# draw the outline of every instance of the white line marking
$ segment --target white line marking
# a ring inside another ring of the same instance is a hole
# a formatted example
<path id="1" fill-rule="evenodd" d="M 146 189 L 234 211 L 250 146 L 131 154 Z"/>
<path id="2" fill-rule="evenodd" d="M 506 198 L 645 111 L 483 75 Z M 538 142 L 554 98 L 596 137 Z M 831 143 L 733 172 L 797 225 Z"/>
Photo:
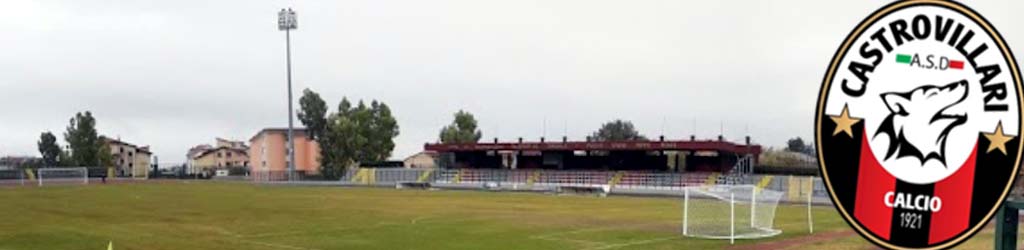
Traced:
<path id="1" fill-rule="evenodd" d="M 247 243 L 250 244 L 266 246 L 276 248 L 290 249 L 299 250 L 318 250 L 320 249 L 313 248 L 309 248 L 280 244 L 266 242 L 254 241 L 249 241 L 239 240 L 239 242 Z"/>
<path id="2" fill-rule="evenodd" d="M 427 219 L 431 219 L 436 217 L 438 216 L 421 216 L 416 218 L 415 218 L 410 221 L 410 224 L 417 224 L 418 221 L 426 220 Z"/>

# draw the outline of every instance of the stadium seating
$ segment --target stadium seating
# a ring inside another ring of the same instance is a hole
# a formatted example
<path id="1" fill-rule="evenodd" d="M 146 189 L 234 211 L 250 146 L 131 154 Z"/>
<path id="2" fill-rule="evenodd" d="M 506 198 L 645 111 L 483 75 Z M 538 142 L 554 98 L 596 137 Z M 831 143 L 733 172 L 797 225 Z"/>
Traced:
<path id="1" fill-rule="evenodd" d="M 470 186 L 482 185 L 492 183 L 503 185 L 516 185 L 528 187 L 553 187 L 569 185 L 588 186 L 608 186 L 621 189 L 645 189 L 678 190 L 690 186 L 697 186 L 715 184 L 728 176 L 720 173 L 708 172 L 682 172 L 629 171 L 567 170 L 513 169 L 359 169 L 348 171 L 342 180 L 346 182 L 357 184 L 368 184 L 391 185 L 404 182 L 426 182 Z M 275 176 L 268 179 L 279 179 Z"/>

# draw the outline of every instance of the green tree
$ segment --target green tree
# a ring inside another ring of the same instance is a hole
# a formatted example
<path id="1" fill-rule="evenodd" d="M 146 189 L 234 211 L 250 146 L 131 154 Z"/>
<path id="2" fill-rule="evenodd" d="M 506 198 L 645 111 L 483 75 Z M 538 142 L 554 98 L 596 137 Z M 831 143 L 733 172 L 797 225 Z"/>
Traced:
<path id="1" fill-rule="evenodd" d="M 386 160 L 390 155 L 395 145 L 393 139 L 399 134 L 397 121 L 393 116 L 390 109 L 385 103 L 374 100 L 368 106 L 361 100 L 354 108 L 347 98 L 343 98 L 339 104 L 337 112 L 327 115 L 326 108 L 318 94 L 310 90 L 304 91 L 304 95 L 300 101 L 302 108 L 300 120 L 305 126 L 316 134 L 315 138 L 321 148 L 320 157 L 321 172 L 326 178 L 339 178 L 347 167 L 357 165 L 362 162 L 374 162 Z M 318 122 L 323 122 L 321 127 Z"/>
<path id="2" fill-rule="evenodd" d="M 591 135 L 591 139 L 597 141 L 645 141 L 648 139 L 637 131 L 636 131 L 633 124 L 628 121 L 624 121 L 620 119 L 616 119 L 616 120 L 609 122 L 603 124 L 600 129 L 596 131 Z"/>
<path id="3" fill-rule="evenodd" d="M 477 121 L 471 113 L 460 110 L 454 114 L 454 119 L 451 124 L 441 129 L 439 137 L 441 143 L 473 143 L 477 142 L 481 139 L 482 135 L 481 131 L 477 127 Z"/>
<path id="4" fill-rule="evenodd" d="M 37 143 L 38 149 L 42 157 L 42 162 L 44 166 L 51 167 L 59 165 L 60 156 L 63 152 L 57 142 L 57 138 L 50 132 L 48 131 L 41 134 L 38 142 Z"/>
<path id="5" fill-rule="evenodd" d="M 83 113 L 79 112 L 71 119 L 63 137 L 69 146 L 68 159 L 67 165 L 80 166 L 103 166 L 108 167 L 112 166 L 113 158 L 110 151 L 106 149 L 105 142 L 100 138 L 96 129 L 96 120 L 88 110 Z"/>
<path id="6" fill-rule="evenodd" d="M 391 156 L 391 153 L 395 146 L 393 139 L 399 135 L 397 120 L 392 115 L 390 108 L 384 103 L 373 100 L 368 111 L 369 113 L 369 123 L 365 126 L 367 130 L 366 132 L 368 140 L 367 153 L 360 161 L 363 162 L 378 162 L 386 160 Z"/>
<path id="7" fill-rule="evenodd" d="M 87 166 L 99 164 L 98 156 L 100 151 L 98 146 L 101 142 L 99 139 L 98 134 L 95 128 L 95 119 L 89 111 L 83 113 L 79 112 L 71 119 L 64 135 L 65 140 L 68 144 L 70 151 L 71 165 L 82 166 Z"/>
<path id="8" fill-rule="evenodd" d="M 321 149 L 320 156 L 321 174 L 330 179 L 338 178 L 342 175 L 346 167 L 352 164 L 353 155 L 351 146 L 345 146 L 343 138 L 348 134 L 352 133 L 351 124 L 346 120 L 338 117 L 347 117 L 351 110 L 351 104 L 344 96 L 338 107 L 338 111 L 325 119 L 326 122 L 321 135 L 317 141 Z"/>
<path id="9" fill-rule="evenodd" d="M 58 166 L 70 166 L 74 165 L 69 152 L 66 150 L 61 150 L 59 155 L 58 158 Z"/>
<path id="10" fill-rule="evenodd" d="M 802 153 L 806 152 L 809 147 L 810 146 L 806 145 L 803 139 L 799 137 L 795 137 L 797 138 L 792 138 L 787 141 L 787 144 L 786 151 L 801 153 Z"/>
<path id="11" fill-rule="evenodd" d="M 298 118 L 305 127 L 310 138 L 315 140 L 325 133 L 327 124 L 326 116 L 327 114 L 327 108 L 326 104 L 319 94 L 307 88 L 303 90 L 303 95 L 300 99 L 300 109 L 298 113 Z"/>
<path id="12" fill-rule="evenodd" d="M 110 168 L 115 166 L 114 161 L 113 154 L 105 142 L 101 140 L 96 146 L 98 154 L 97 155 L 100 167 L 105 167 Z"/>

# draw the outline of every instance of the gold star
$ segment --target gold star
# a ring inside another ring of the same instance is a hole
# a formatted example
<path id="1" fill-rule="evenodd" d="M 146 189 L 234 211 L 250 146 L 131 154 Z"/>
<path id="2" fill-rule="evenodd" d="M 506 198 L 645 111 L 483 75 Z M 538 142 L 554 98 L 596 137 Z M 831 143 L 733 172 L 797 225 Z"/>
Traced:
<path id="1" fill-rule="evenodd" d="M 834 136 L 838 135 L 841 132 L 845 132 L 849 137 L 853 138 L 852 126 L 862 119 L 856 118 L 850 118 L 848 110 L 848 106 L 844 104 L 844 107 L 840 116 L 830 116 L 836 125 L 833 135 Z"/>
<path id="2" fill-rule="evenodd" d="M 1001 122 L 999 122 L 994 133 L 984 133 L 984 136 L 988 139 L 990 143 L 986 153 L 992 152 L 993 150 L 998 149 L 1005 155 L 1007 154 L 1006 143 L 1015 136 L 1009 136 L 1004 134 L 1002 129 Z"/>

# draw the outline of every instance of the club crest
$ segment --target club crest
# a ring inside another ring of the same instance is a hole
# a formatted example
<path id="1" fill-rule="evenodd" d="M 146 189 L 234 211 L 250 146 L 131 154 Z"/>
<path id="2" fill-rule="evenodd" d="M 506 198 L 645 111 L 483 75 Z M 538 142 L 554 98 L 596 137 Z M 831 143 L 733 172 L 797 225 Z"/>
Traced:
<path id="1" fill-rule="evenodd" d="M 836 207 L 851 226 L 866 239 L 882 247 L 894 249 L 937 249 L 955 246 L 977 232 L 993 215 L 1008 193 L 1015 179 L 1021 156 L 1021 78 L 1016 62 L 1006 43 L 992 25 L 970 8 L 956 2 L 927 0 L 912 0 L 892 3 L 876 11 L 855 27 L 836 53 L 823 80 L 816 115 L 816 143 L 823 180 Z"/>

